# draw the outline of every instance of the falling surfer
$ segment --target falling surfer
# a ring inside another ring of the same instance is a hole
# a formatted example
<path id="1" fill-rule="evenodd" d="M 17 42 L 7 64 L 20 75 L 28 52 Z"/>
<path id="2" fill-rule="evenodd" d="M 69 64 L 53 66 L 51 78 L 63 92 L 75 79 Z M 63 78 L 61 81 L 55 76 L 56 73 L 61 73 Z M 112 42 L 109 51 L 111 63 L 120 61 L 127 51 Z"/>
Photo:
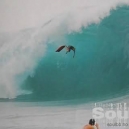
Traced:
<path id="1" fill-rule="evenodd" d="M 73 57 L 74 59 L 75 53 L 75 48 L 74 47 L 70 45 L 71 46 L 67 46 L 63 45 L 64 46 L 60 46 L 56 51 L 56 52 L 60 52 L 63 48 L 66 48 L 66 54 L 72 50 L 73 50 L 74 54 Z"/>

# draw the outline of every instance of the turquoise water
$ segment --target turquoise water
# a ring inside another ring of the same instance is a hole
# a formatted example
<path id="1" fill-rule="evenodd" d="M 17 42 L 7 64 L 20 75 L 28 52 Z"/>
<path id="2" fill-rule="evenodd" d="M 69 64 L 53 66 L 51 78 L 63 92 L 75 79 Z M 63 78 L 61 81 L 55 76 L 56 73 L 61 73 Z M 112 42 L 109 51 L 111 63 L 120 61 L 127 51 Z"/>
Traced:
<path id="1" fill-rule="evenodd" d="M 107 129 L 118 129 L 118 127 L 113 124 L 120 122 L 122 125 L 119 129 L 128 128 L 128 126 L 124 126 L 123 122 L 129 125 L 128 117 L 129 97 L 129 6 L 120 6 L 122 3 L 129 4 L 126 0 L 107 1 L 99 0 L 97 2 L 93 0 L 81 2 L 77 0 L 77 1 L 64 10 L 63 9 L 70 3 L 64 4 L 56 10 L 53 11 L 52 19 L 44 19 L 42 25 L 38 27 L 21 30 L 14 33 L 5 32 L 0 32 L 0 129 L 8 129 L 6 128 L 14 129 L 82 129 L 94 115 L 93 108 L 98 107 L 103 109 L 104 117 L 95 121 L 99 124 L 100 128 Z M 75 59 L 73 56 L 73 52 L 66 54 L 66 50 L 62 50 L 59 54 L 55 52 L 60 45 L 73 45 L 76 49 Z M 40 4 L 36 1 L 35 9 L 32 11 L 30 7 L 34 5 L 28 4 L 29 11 L 26 17 L 30 14 L 30 18 L 37 9 Z M 121 120 L 117 114 L 115 118 L 111 120 L 107 119 L 107 113 L 111 117 L 118 112 L 115 111 L 121 111 L 122 118 Z M 47 1 L 45 7 L 51 7 Z M 11 10 L 10 10 L 9 15 L 3 15 L 6 17 L 11 16 Z M 16 7 L 12 3 L 9 7 Z M 58 7 L 56 1 L 53 5 Z M 48 15 L 52 12 L 48 10 Z M 55 12 L 59 9 L 59 13 Z M 113 126 L 109 126 L 110 122 Z M 36 17 L 34 17 L 35 21 L 36 23 Z M 27 11 L 25 7 L 25 12 Z M 18 27 L 16 22 L 16 27 Z"/>
<path id="2" fill-rule="evenodd" d="M 68 34 L 64 34 L 63 37 L 65 40 L 66 45 L 73 45 L 76 49 L 75 59 L 73 56 L 72 52 L 65 54 L 65 49 L 59 53 L 54 52 L 58 46 L 54 41 L 50 39 L 51 40 L 46 41 L 51 43 L 47 45 L 47 50 L 45 56 L 40 61 L 34 72 L 34 76 L 28 76 L 22 85 L 22 88 L 26 90 L 32 91 L 32 94 L 26 95 L 21 95 L 17 97 L 17 101 L 18 100 L 39 101 L 58 100 L 83 99 L 89 101 L 113 98 L 114 97 L 122 96 L 129 93 L 129 77 L 128 60 L 129 52 L 128 54 L 129 42 L 129 7 L 125 6 L 123 7 L 119 7 L 115 10 L 112 10 L 110 16 L 105 18 L 98 24 L 91 24 L 86 28 L 82 28 L 81 32 L 73 32 Z M 63 42 L 58 45 L 64 45 Z"/>

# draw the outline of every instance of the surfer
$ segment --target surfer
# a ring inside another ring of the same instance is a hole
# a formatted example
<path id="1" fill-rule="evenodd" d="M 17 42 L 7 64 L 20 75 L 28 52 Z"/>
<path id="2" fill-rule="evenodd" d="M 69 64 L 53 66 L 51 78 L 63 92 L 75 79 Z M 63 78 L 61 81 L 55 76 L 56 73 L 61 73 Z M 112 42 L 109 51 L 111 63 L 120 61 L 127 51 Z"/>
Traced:
<path id="1" fill-rule="evenodd" d="M 94 119 L 90 119 L 89 122 L 89 124 L 84 126 L 83 129 L 99 129 L 99 125 L 97 123 L 96 124 Z"/>
<path id="2" fill-rule="evenodd" d="M 66 54 L 72 50 L 73 50 L 74 53 L 73 57 L 74 59 L 75 53 L 75 47 L 71 46 L 72 45 L 68 46 L 62 45 L 64 46 L 60 46 L 56 51 L 56 52 L 60 52 L 63 48 L 66 48 Z"/>

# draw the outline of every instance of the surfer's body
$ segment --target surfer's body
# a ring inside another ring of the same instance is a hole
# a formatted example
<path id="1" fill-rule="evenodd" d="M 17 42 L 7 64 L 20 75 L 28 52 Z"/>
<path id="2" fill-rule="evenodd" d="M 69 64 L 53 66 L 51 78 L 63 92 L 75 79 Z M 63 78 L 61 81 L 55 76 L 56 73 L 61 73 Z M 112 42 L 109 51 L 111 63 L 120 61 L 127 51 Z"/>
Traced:
<path id="1" fill-rule="evenodd" d="M 71 51 L 74 47 L 72 46 L 67 46 L 69 47 L 65 46 L 67 51 L 66 50 L 66 54 Z"/>
<path id="2" fill-rule="evenodd" d="M 84 126 L 83 129 L 99 129 L 99 125 L 97 123 L 96 124 L 94 119 L 90 119 L 89 124 Z"/>
<path id="3" fill-rule="evenodd" d="M 66 54 L 72 50 L 74 51 L 73 59 L 75 55 L 75 48 L 72 46 L 67 46 L 63 45 L 65 46 L 60 46 L 56 51 L 56 52 L 60 52 L 63 48 L 66 48 Z"/>

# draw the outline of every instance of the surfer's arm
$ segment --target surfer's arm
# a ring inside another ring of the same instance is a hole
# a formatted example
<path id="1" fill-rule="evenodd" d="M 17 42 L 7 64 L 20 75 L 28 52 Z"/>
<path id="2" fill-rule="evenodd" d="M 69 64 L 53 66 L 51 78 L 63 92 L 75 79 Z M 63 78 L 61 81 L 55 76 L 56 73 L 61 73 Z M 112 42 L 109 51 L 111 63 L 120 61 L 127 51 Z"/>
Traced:
<path id="1" fill-rule="evenodd" d="M 70 49 L 66 46 L 65 45 L 66 51 L 66 55 L 67 53 L 69 50 Z"/>
<path id="2" fill-rule="evenodd" d="M 100 129 L 98 123 L 95 124 L 95 125 L 97 129 Z"/>
<path id="3" fill-rule="evenodd" d="M 83 129 L 87 129 L 87 125 L 86 124 L 83 128 Z"/>

